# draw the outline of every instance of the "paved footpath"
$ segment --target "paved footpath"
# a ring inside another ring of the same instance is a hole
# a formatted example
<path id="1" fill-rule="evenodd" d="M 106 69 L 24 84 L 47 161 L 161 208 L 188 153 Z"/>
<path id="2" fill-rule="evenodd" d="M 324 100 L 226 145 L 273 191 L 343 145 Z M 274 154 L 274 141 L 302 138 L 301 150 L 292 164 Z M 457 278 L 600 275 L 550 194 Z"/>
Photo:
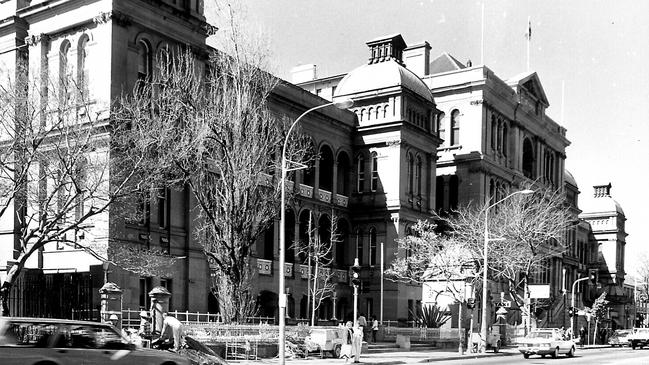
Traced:
<path id="1" fill-rule="evenodd" d="M 370 353 L 361 355 L 360 363 L 365 364 L 395 365 L 400 364 L 422 363 L 443 361 L 476 359 L 485 358 L 492 358 L 502 356 L 508 356 L 521 355 L 516 347 L 502 348 L 499 353 L 494 353 L 490 351 L 484 354 L 465 353 L 464 355 L 460 355 L 457 351 L 451 351 L 448 349 L 417 351 L 393 351 L 381 353 Z M 329 357 L 323 359 L 311 356 L 306 359 L 299 358 L 293 359 L 286 358 L 286 365 L 306 365 L 345 364 L 344 359 L 337 359 Z M 228 363 L 237 364 L 279 364 L 278 358 L 272 359 L 232 361 Z M 590 348 L 594 348 L 611 347 L 609 346 L 597 346 L 597 345 L 578 349 L 583 350 Z M 346 364 L 353 365 L 352 360 Z"/>

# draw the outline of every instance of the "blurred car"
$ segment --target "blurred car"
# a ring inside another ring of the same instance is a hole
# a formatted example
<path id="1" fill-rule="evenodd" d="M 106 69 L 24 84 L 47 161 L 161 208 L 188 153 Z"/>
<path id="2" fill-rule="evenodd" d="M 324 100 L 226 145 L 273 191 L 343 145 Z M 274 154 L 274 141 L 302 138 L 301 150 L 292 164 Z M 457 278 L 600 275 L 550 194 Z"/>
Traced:
<path id="1" fill-rule="evenodd" d="M 329 353 L 336 358 L 340 357 L 341 348 L 344 340 L 340 328 L 313 328 L 310 334 L 305 340 L 317 345 L 319 350 L 323 353 Z"/>
<path id="2" fill-rule="evenodd" d="M 59 319 L 35 318 L 1 317 L 0 322 L 0 357 L 3 365 L 28 365 L 45 363 L 55 365 L 105 364 L 118 365 L 190 365 L 190 360 L 173 352 L 147 349 L 139 349 L 120 334 L 116 328 L 109 324 L 81 321 Z"/>
<path id="3" fill-rule="evenodd" d="M 542 358 L 550 354 L 553 358 L 557 358 L 561 354 L 565 354 L 569 357 L 573 357 L 575 353 L 575 345 L 573 341 L 565 338 L 563 333 L 560 329 L 552 328 L 545 329 L 537 329 L 532 331 L 525 337 L 520 340 L 518 349 L 523 355 L 526 360 L 530 355 L 535 354 L 541 355 Z"/>
<path id="4" fill-rule="evenodd" d="M 632 332 L 632 330 L 628 329 L 624 329 L 620 330 L 615 330 L 609 337 L 608 343 L 613 347 L 618 346 L 622 347 L 624 346 L 628 346 L 629 344 L 629 337 Z"/>
<path id="5" fill-rule="evenodd" d="M 627 338 L 630 345 L 634 351 L 638 346 L 641 350 L 645 346 L 649 346 L 649 328 L 633 328 L 632 333 L 629 334 Z"/>

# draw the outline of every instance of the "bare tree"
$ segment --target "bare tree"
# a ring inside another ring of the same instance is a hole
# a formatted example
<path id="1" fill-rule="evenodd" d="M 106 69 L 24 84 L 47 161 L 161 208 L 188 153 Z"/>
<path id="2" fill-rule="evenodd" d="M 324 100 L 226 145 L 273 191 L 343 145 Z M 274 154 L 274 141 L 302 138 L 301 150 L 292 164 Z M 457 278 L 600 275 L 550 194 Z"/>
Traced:
<path id="1" fill-rule="evenodd" d="M 529 278 L 533 275 L 547 269 L 551 259 L 565 251 L 564 232 L 571 222 L 571 217 L 562 192 L 547 189 L 539 190 L 531 196 L 515 195 L 489 210 L 488 220 L 490 237 L 498 239 L 489 241 L 488 250 L 489 279 L 506 282 L 510 295 L 526 316 L 530 315 L 525 298 Z M 493 202 L 489 200 L 480 206 L 465 206 L 444 217 L 436 217 L 439 227 L 429 223 L 420 222 L 415 228 L 416 235 L 407 237 L 400 243 L 406 255 L 395 261 L 390 272 L 400 279 L 409 279 L 421 282 L 428 280 L 437 280 L 441 277 L 452 283 L 464 265 L 469 264 L 474 265 L 475 279 L 481 280 L 482 272 L 485 223 L 485 213 Z"/>
<path id="2" fill-rule="evenodd" d="M 143 160 L 133 159 L 126 170 L 110 140 L 110 136 L 121 133 L 122 126 L 110 124 L 109 109 L 90 103 L 86 86 L 75 83 L 66 72 L 54 81 L 48 79 L 30 78 L 25 67 L 19 66 L 18 80 L 8 80 L 0 89 L 0 219 L 13 225 L 14 258 L 0 289 L 3 315 L 9 315 L 8 298 L 10 291 L 29 259 L 48 245 L 69 246 L 84 250 L 98 259 L 120 265 L 119 260 L 109 260 L 109 249 L 112 242 L 107 238 L 109 207 L 133 191 L 133 172 Z M 172 262 L 157 254 L 143 250 L 131 253 L 129 260 L 150 263 L 150 270 L 154 270 L 156 265 L 166 268 Z M 132 271 L 141 265 L 131 265 Z"/>
<path id="3" fill-rule="evenodd" d="M 278 80 L 263 70 L 267 56 L 260 47 L 249 41 L 241 30 L 234 11 L 227 6 L 228 26 L 222 29 L 224 52 L 216 51 L 208 56 L 181 50 L 161 60 L 156 74 L 150 80 L 141 80 L 132 95 L 124 97 L 120 102 L 118 118 L 130 124 L 130 138 L 121 142 L 125 151 L 135 156 L 143 156 L 148 162 L 139 173 L 152 187 L 161 185 L 178 189 L 189 188 L 197 206 L 196 236 L 203 247 L 214 276 L 213 289 L 218 299 L 222 318 L 227 322 L 239 322 L 255 312 L 255 298 L 252 291 L 251 250 L 278 212 L 280 187 L 276 172 L 280 167 L 277 157 L 290 123 L 285 119 L 276 117 L 269 109 L 268 100 Z M 288 155 L 292 161 L 302 161 L 305 143 L 298 132 L 289 145 Z"/>
<path id="4" fill-rule="evenodd" d="M 309 272 L 308 299 L 310 299 L 311 313 L 311 326 L 315 325 L 315 319 L 317 311 L 320 307 L 323 301 L 331 296 L 335 289 L 335 273 L 331 268 L 333 261 L 333 249 L 336 243 L 341 241 L 340 235 L 338 229 L 338 218 L 334 215 L 332 209 L 332 217 L 328 228 L 328 232 L 320 232 L 312 225 L 312 216 L 310 213 L 308 222 L 307 235 L 307 242 L 300 242 L 297 246 L 299 256 L 305 257 Z M 313 272 L 313 278 L 310 277 Z"/>

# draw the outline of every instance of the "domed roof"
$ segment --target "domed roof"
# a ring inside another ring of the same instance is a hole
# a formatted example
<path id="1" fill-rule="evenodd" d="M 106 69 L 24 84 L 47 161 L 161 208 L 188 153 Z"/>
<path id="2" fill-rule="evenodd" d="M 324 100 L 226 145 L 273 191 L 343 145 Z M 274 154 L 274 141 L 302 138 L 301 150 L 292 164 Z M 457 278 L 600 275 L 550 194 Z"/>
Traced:
<path id="1" fill-rule="evenodd" d="M 606 185 L 598 185 L 594 186 L 595 193 L 593 198 L 585 199 L 581 205 L 580 208 L 584 214 L 604 213 L 625 215 L 623 210 L 620 204 L 612 198 L 610 193 L 611 187 L 610 183 Z"/>
<path id="2" fill-rule="evenodd" d="M 577 188 L 578 188 L 577 182 L 576 181 L 572 174 L 567 170 L 564 170 L 564 179 L 565 183 L 571 184 L 573 186 Z"/>
<path id="3" fill-rule="evenodd" d="M 620 204 L 611 197 L 601 197 L 588 199 L 582 202 L 580 208 L 584 214 L 601 213 L 617 213 L 623 215 L 625 214 Z"/>
<path id="4" fill-rule="evenodd" d="M 379 90 L 397 86 L 400 86 L 413 92 L 430 102 L 434 102 L 431 91 L 421 79 L 411 71 L 404 67 L 394 60 L 386 60 L 388 61 L 363 65 L 355 69 L 346 75 L 341 81 L 336 89 L 335 97 L 342 96 L 350 96 L 354 94 L 370 91 Z"/>

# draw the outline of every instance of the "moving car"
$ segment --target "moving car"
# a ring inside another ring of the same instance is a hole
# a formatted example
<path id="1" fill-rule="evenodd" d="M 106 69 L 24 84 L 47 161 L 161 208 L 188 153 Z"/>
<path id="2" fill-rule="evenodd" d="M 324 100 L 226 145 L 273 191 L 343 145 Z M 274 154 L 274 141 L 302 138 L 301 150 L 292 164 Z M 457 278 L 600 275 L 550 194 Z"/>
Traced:
<path id="1" fill-rule="evenodd" d="M 634 328 L 632 333 L 628 337 L 628 341 L 630 345 L 634 350 L 638 347 L 642 349 L 645 346 L 649 345 L 649 328 Z"/>
<path id="2" fill-rule="evenodd" d="M 123 337 L 117 329 L 111 325 L 102 323 L 59 319 L 3 317 L 0 320 L 0 357 L 3 365 L 24 365 L 41 364 L 62 365 L 69 364 L 73 365 L 98 364 L 125 365 L 190 365 L 189 360 L 177 354 L 167 351 L 140 349 Z"/>
<path id="3" fill-rule="evenodd" d="M 340 328 L 313 328 L 309 336 L 308 335 L 308 340 L 318 345 L 321 352 L 326 353 L 331 353 L 332 357 L 339 358 L 343 342 L 343 337 Z"/>
<path id="4" fill-rule="evenodd" d="M 624 329 L 620 330 L 615 330 L 610 336 L 608 342 L 611 346 L 615 347 L 616 346 L 622 347 L 628 345 L 629 345 L 629 336 L 632 332 L 632 330 L 630 329 Z"/>
<path id="5" fill-rule="evenodd" d="M 575 353 L 575 345 L 573 341 L 565 338 L 562 330 L 554 328 L 548 328 L 546 329 L 538 329 L 534 330 L 520 341 L 518 349 L 526 359 L 533 354 L 537 354 L 543 357 L 550 354 L 553 358 L 557 358 L 561 354 L 565 354 L 569 357 L 573 357 Z"/>

